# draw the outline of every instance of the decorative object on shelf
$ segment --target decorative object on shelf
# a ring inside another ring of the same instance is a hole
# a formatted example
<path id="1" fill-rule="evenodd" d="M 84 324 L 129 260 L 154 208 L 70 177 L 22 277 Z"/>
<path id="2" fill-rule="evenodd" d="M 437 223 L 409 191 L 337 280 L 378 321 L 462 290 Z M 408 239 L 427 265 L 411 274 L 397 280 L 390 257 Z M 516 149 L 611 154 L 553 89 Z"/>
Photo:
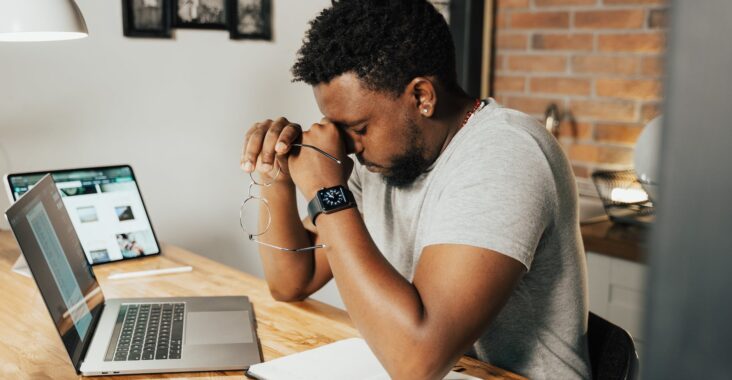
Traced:
<path id="1" fill-rule="evenodd" d="M 621 223 L 645 225 L 651 223 L 655 219 L 654 212 L 654 206 L 638 179 L 634 170 L 624 170 L 622 171 L 600 171 L 592 174 L 592 179 L 599 195 L 602 201 L 606 212 L 611 220 L 615 222 Z"/>
<path id="2" fill-rule="evenodd" d="M 81 12 L 73 0 L 12 0 L 0 2 L 0 41 L 26 42 L 31 41 L 53 41 L 77 39 L 87 37 L 88 33 L 85 21 Z"/>
<path id="3" fill-rule="evenodd" d="M 225 30 L 228 28 L 227 21 L 227 17 L 226 0 L 173 0 L 173 23 L 174 27 L 179 28 L 214 29 L 221 29 Z"/>
<path id="4" fill-rule="evenodd" d="M 122 0 L 123 14 L 123 32 L 126 37 L 140 37 L 171 38 L 171 0 Z"/>
<path id="5" fill-rule="evenodd" d="M 559 108 L 556 103 L 550 103 L 545 111 L 545 127 L 549 133 L 553 135 L 557 139 L 559 136 L 559 126 L 561 122 L 561 117 L 560 113 Z"/>
<path id="6" fill-rule="evenodd" d="M 645 126 L 636 143 L 634 157 L 635 170 L 638 175 L 638 180 L 649 195 L 651 200 L 656 200 L 658 195 L 659 171 L 659 162 L 662 120 L 662 116 L 658 116 L 652 120 Z"/>
<path id="7" fill-rule="evenodd" d="M 230 39 L 253 39 L 272 40 L 272 4 L 271 0 L 228 0 L 228 5 Z"/>

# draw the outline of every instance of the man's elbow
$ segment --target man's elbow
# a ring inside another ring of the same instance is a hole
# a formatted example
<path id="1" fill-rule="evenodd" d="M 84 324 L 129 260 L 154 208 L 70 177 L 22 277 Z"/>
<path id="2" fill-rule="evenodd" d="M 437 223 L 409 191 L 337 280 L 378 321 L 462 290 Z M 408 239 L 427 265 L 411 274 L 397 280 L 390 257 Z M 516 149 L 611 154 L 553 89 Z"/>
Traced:
<path id="1" fill-rule="evenodd" d="M 450 360 L 447 356 L 442 354 L 434 347 L 425 347 L 408 353 L 403 357 L 391 361 L 391 365 L 386 368 L 391 378 L 396 379 L 443 379 L 453 366 L 454 362 Z"/>
<path id="2" fill-rule="evenodd" d="M 277 288 L 278 287 L 269 286 L 269 290 L 271 295 L 276 301 L 285 302 L 298 302 L 303 301 L 309 296 L 298 289 L 289 289 L 289 290 Z"/>

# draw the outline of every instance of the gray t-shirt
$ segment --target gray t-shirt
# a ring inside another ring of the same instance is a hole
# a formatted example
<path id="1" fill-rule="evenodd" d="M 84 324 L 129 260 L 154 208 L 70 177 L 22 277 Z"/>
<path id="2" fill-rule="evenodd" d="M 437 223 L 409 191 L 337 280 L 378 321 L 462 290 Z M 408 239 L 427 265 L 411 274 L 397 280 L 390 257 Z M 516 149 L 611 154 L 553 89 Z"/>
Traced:
<path id="1" fill-rule="evenodd" d="M 411 187 L 401 189 L 386 185 L 381 176 L 356 163 L 349 183 L 370 234 L 385 257 L 407 280 L 412 281 L 423 247 L 435 244 L 462 244 L 489 249 L 516 259 L 526 267 L 527 271 L 504 307 L 491 325 L 474 345 L 474 353 L 479 359 L 533 379 L 570 379 L 590 377 L 586 338 L 588 305 L 586 277 L 586 264 L 579 226 L 576 186 L 570 164 L 555 139 L 534 119 L 520 112 L 503 108 L 490 99 L 456 135 L 428 171 L 420 176 Z"/>

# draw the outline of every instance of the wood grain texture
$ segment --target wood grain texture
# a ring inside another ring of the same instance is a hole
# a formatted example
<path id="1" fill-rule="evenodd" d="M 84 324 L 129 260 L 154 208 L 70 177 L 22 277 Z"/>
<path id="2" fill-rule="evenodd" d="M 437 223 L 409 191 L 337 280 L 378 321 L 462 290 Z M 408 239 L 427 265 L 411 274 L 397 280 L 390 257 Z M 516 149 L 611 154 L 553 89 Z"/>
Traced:
<path id="1" fill-rule="evenodd" d="M 97 266 L 94 270 L 106 298 L 247 295 L 253 303 L 258 324 L 257 333 L 261 341 L 265 361 L 359 335 L 346 312 L 315 300 L 293 303 L 278 302 L 271 297 L 266 284 L 263 280 L 177 247 L 165 245 L 161 256 Z M 69 379 L 78 378 L 33 280 L 13 273 L 10 268 L 20 253 L 11 232 L 0 231 L 0 344 L 0 379 Z M 524 379 L 520 376 L 465 356 L 456 364 L 456 370 L 486 379 Z M 193 272 L 120 280 L 107 280 L 111 273 L 174 267 L 188 264 L 194 268 Z M 243 378 L 243 371 L 124 376 L 131 379 L 210 379 Z M 120 379 L 118 375 L 109 379 Z"/>
<path id="2" fill-rule="evenodd" d="M 593 252 L 642 264 L 646 263 L 647 240 L 649 233 L 648 229 L 641 226 L 626 225 L 615 223 L 608 220 L 597 223 L 581 224 L 581 231 L 586 252 Z"/>

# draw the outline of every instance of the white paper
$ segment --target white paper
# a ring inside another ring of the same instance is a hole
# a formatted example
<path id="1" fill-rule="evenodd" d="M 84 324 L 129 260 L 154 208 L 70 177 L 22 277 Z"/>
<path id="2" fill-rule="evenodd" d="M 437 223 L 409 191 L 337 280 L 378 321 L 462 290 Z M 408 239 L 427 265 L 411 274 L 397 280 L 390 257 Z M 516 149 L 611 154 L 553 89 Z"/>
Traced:
<path id="1" fill-rule="evenodd" d="M 254 365 L 248 370 L 248 374 L 257 378 L 265 380 L 340 380 L 347 379 L 378 380 L 390 380 L 388 374 L 372 352 L 364 340 L 360 338 L 350 338 L 310 350 Z M 452 371 L 443 379 L 448 380 L 473 380 L 478 378 L 468 375 Z"/>

